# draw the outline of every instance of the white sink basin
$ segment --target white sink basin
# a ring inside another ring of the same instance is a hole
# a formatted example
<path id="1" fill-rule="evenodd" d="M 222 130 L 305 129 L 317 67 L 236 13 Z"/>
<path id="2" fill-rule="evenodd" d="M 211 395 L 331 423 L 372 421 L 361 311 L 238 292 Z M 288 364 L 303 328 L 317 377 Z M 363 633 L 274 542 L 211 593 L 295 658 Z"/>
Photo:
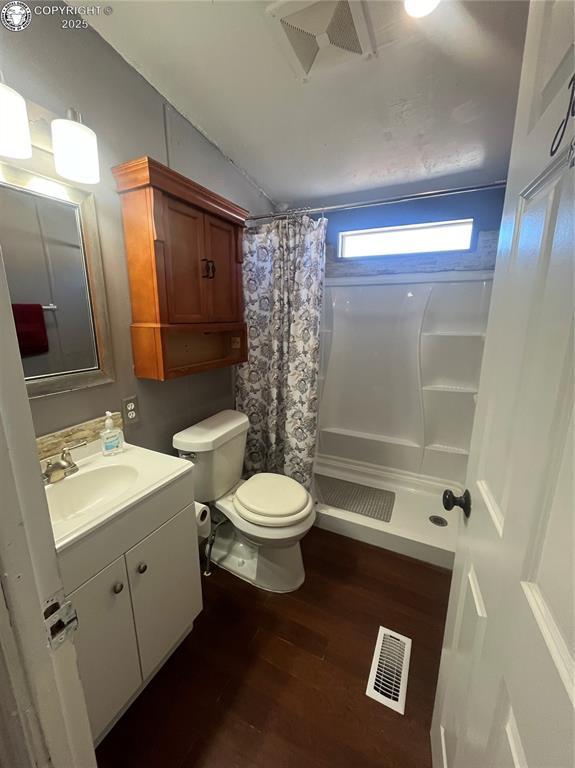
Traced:
<path id="1" fill-rule="evenodd" d="M 65 520 L 75 516 L 83 515 L 124 494 L 134 484 L 138 477 L 138 470 L 132 466 L 116 465 L 87 469 L 74 474 L 64 480 L 45 487 L 50 515 L 53 521 Z"/>
<path id="2" fill-rule="evenodd" d="M 49 511 L 57 549 L 59 551 L 124 511 L 181 475 L 192 471 L 192 464 L 185 460 L 128 444 L 122 453 L 112 456 L 101 456 L 99 440 L 72 451 L 72 457 L 78 467 L 77 472 L 62 480 L 45 487 Z"/>

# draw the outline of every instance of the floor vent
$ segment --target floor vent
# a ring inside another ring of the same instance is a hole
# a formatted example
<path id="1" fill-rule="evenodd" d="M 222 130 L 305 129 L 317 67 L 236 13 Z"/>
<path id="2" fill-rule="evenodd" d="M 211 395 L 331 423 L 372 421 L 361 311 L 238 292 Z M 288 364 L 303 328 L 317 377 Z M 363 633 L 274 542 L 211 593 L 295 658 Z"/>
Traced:
<path id="1" fill-rule="evenodd" d="M 368 696 L 403 715 L 405 710 L 405 704 L 411 648 L 411 639 L 386 628 L 380 627 L 373 657 L 366 694 Z"/>
<path id="2" fill-rule="evenodd" d="M 316 497 L 319 502 L 336 508 L 358 514 L 385 522 L 390 522 L 395 499 L 395 493 L 382 489 L 375 488 L 326 476 L 316 475 L 315 480 Z"/>

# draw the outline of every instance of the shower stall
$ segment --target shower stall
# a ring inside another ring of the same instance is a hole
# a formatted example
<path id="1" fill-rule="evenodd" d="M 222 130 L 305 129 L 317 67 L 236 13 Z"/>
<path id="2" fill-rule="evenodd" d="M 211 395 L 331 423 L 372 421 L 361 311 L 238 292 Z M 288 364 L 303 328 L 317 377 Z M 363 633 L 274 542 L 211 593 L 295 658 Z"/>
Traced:
<path id="1" fill-rule="evenodd" d="M 460 511 L 443 511 L 441 495 L 446 486 L 460 490 L 464 484 L 487 320 L 493 272 L 489 271 L 355 277 L 326 278 L 321 339 L 322 352 L 319 430 L 315 470 L 318 492 L 318 524 L 322 527 L 447 567 L 452 565 Z M 337 489 L 343 481 L 352 482 L 361 508 L 361 496 L 379 488 L 394 496 L 390 520 L 352 512 L 337 505 Z"/>

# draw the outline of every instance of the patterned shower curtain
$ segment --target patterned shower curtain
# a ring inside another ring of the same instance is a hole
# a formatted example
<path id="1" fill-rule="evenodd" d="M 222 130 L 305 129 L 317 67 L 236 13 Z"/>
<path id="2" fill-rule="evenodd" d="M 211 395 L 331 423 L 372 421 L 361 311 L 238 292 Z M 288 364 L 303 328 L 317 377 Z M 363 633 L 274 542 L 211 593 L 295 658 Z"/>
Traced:
<path id="1" fill-rule="evenodd" d="M 324 217 L 317 222 L 305 215 L 293 218 L 279 219 L 250 230 L 245 234 L 243 274 L 246 318 L 248 330 L 249 359 L 247 363 L 239 367 L 236 382 L 236 407 L 248 416 L 250 421 L 245 462 L 247 474 L 264 471 L 283 473 L 308 487 L 311 483 L 316 439 L 318 413 L 319 333 L 325 263 L 325 240 L 327 221 Z"/>

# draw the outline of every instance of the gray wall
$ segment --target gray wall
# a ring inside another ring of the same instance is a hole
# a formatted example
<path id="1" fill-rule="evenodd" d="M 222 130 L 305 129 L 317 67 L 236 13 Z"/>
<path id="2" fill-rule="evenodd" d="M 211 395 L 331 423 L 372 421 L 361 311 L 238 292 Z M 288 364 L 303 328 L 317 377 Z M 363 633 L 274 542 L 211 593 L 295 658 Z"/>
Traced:
<path id="1" fill-rule="evenodd" d="M 117 379 L 113 384 L 32 400 L 31 405 L 36 433 L 42 434 L 101 415 L 108 409 L 119 409 L 121 397 L 136 394 L 139 398 L 141 424 L 126 429 L 126 438 L 142 446 L 167 451 L 171 450 L 171 434 L 233 403 L 232 369 L 224 369 L 165 382 L 139 381 L 133 375 L 129 327 L 131 320 L 120 205 L 110 168 L 115 165 L 148 154 L 255 213 L 263 213 L 272 209 L 269 202 L 244 175 L 171 106 L 93 30 L 63 30 L 57 17 L 34 15 L 30 25 L 24 32 L 12 33 L 0 27 L 0 66 L 8 83 L 25 97 L 63 116 L 67 107 L 73 106 L 82 112 L 85 123 L 96 131 L 99 143 L 102 180 L 93 190 L 96 198 Z"/>

